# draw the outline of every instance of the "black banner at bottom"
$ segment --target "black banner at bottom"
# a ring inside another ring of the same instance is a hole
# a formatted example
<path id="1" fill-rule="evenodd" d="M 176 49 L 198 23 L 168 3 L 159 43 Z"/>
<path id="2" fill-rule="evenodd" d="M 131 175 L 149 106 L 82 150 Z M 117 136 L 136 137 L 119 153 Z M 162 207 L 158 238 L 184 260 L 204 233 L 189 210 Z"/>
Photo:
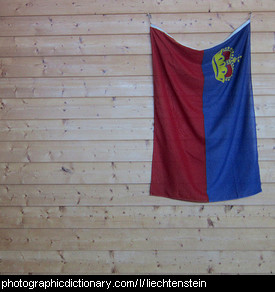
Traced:
<path id="1" fill-rule="evenodd" d="M 259 283 L 272 284 L 271 280 L 272 280 L 271 276 L 239 275 L 208 275 L 197 276 L 187 275 L 140 275 L 135 276 L 131 275 L 93 275 L 89 276 L 73 275 L 54 275 L 50 276 L 42 275 L 6 275 L 4 276 L 0 276 L 0 290 L 5 291 L 9 289 L 21 289 L 33 291 L 48 291 L 52 289 L 68 288 L 87 289 L 95 289 L 97 288 L 107 290 L 127 288 L 137 288 L 141 289 L 146 288 L 213 288 L 219 287 L 234 288 L 244 284 L 247 289 L 249 286 L 253 287 Z"/>

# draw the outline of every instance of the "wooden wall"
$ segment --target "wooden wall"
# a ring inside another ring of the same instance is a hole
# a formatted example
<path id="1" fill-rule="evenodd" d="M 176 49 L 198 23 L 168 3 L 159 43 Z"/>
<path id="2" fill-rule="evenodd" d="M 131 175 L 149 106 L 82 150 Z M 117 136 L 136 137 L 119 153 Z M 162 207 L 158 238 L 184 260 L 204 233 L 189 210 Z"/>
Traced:
<path id="1" fill-rule="evenodd" d="M 0 0 L 0 212 L 0 274 L 7 274 L 196 274 L 267 274 L 275 272 L 275 231 L 274 227 L 275 197 L 275 52 L 274 30 L 275 8 L 274 0 L 212 0 L 184 1 L 166 0 Z M 196 204 L 149 196 L 153 129 L 153 95 L 148 13 L 152 15 L 152 22 L 164 29 L 179 41 L 197 48 L 207 48 L 223 40 L 235 29 L 250 17 L 248 12 L 252 12 L 252 66 L 259 153 L 263 192 L 253 197 L 222 203 Z"/>

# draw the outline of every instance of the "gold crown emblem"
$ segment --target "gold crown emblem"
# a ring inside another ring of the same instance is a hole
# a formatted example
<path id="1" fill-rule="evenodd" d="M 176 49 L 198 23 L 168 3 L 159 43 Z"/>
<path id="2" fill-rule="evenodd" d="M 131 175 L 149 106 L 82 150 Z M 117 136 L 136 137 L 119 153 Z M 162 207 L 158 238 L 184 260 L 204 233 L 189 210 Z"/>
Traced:
<path id="1" fill-rule="evenodd" d="M 232 75 L 234 70 L 234 66 L 235 62 L 239 62 L 242 56 L 234 57 L 234 52 L 233 48 L 229 47 L 227 47 L 222 49 L 212 57 L 212 66 L 215 74 L 215 78 L 223 83 L 226 81 L 229 81 Z"/>

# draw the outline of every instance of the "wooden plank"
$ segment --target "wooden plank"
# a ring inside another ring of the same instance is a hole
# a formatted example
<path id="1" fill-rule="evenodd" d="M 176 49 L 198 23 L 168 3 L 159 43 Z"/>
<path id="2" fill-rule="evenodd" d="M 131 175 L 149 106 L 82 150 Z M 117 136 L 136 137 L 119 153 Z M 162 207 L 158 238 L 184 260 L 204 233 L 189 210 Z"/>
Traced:
<path id="1" fill-rule="evenodd" d="M 108 15 L 105 14 L 101 15 L 80 15 L 58 16 L 39 16 L 17 17 L 4 17 L 0 18 L 0 28 L 1 26 L 0 36 L 30 36 L 37 35 L 41 36 L 48 35 L 55 35 L 112 34 L 137 34 L 149 32 L 149 22 L 147 14 L 129 14 Z M 166 14 L 152 14 L 152 23 L 162 28 L 169 33 L 176 33 L 231 32 L 236 29 L 249 18 L 249 13 L 234 13 L 188 13 Z M 258 12 L 252 15 L 252 32 L 273 32 L 273 20 L 275 16 L 274 12 Z"/>
<path id="2" fill-rule="evenodd" d="M 256 75 L 252 75 L 252 77 L 253 93 L 256 95 L 262 95 L 260 94 L 272 95 L 272 91 L 274 92 L 272 88 L 273 87 L 271 81 L 272 78 L 275 78 L 271 75 L 262 74 L 258 74 Z"/>
<path id="3" fill-rule="evenodd" d="M 0 185 L 0 206 L 87 206 L 163 206 L 168 205 L 172 206 L 179 205 L 198 205 L 198 203 L 188 202 L 153 196 L 149 195 L 150 184 L 134 184 L 84 185 L 80 184 L 76 185 L 58 185 L 54 184 L 52 185 Z M 262 183 L 263 192 L 256 195 L 240 199 L 228 201 L 227 203 L 233 205 L 275 205 L 274 184 L 270 183 Z M 208 205 L 224 205 L 226 202 L 216 202 L 214 203 L 208 203 Z"/>
<path id="4" fill-rule="evenodd" d="M 150 40 L 149 35 L 146 35 L 91 35 L 69 36 L 44 36 L 29 37 L 0 37 L 0 54 L 2 57 L 15 56 L 54 56 L 77 55 L 99 55 L 144 54 L 151 54 Z M 267 51 L 269 46 L 267 42 L 266 47 Z"/>
<path id="5" fill-rule="evenodd" d="M 3 77 L 54 77 L 89 76 L 111 76 L 152 75 L 152 64 L 151 55 L 125 55 L 123 56 L 82 56 L 60 57 L 26 57 L 0 58 L 0 75 Z M 275 61 L 275 54 L 252 54 L 252 73 L 257 74 L 262 73 L 267 74 L 274 74 L 275 70 L 273 65 Z"/>
<path id="6" fill-rule="evenodd" d="M 271 162 L 260 162 L 260 170 L 261 174 L 262 182 L 266 181 L 267 182 L 273 182 L 273 180 L 275 177 L 275 171 L 273 169 L 275 166 L 275 162 L 273 161 L 269 161 Z"/>
<path id="7" fill-rule="evenodd" d="M 109 34 L 148 33 L 149 27 L 148 17 L 144 14 L 122 15 L 105 15 L 80 15 L 58 16 L 39 16 L 17 17 L 2 17 L 0 20 L 0 25 L 1 29 L 0 36 L 28 36 L 37 35 L 41 36 L 46 35 L 71 35 L 94 34 Z"/>
<path id="8" fill-rule="evenodd" d="M 95 206 L 107 206 L 111 205 L 130 206 L 157 205 L 155 206 L 170 205 L 198 205 L 195 203 L 168 199 L 149 195 L 149 184 L 137 184 L 83 185 L 54 185 L 0 185 L 0 205 L 3 206 Z M 263 192 L 257 195 L 245 198 L 230 201 L 229 203 L 233 205 L 275 205 L 274 196 L 274 184 L 270 183 L 262 183 Z M 225 202 L 220 203 L 211 203 L 215 205 L 221 205 Z"/>
<path id="9" fill-rule="evenodd" d="M 275 96 L 255 96 L 254 98 L 254 102 L 255 112 L 256 116 L 275 116 Z"/>
<path id="10" fill-rule="evenodd" d="M 275 59 L 275 54 L 271 53 L 272 54 L 251 54 L 251 71 L 254 73 L 258 73 L 267 74 L 274 73 L 271 67 L 274 67 Z M 268 62 L 269 59 L 269 64 Z"/>
<path id="11" fill-rule="evenodd" d="M 268 118 L 260 117 L 256 117 L 256 126 L 257 134 L 258 138 L 271 138 L 275 137 L 275 125 L 272 121 L 273 118 L 266 117 Z"/>
<path id="12" fill-rule="evenodd" d="M 70 36 L 56 36 L 0 37 L 0 57 L 44 56 L 89 55 L 112 55 L 145 54 L 151 54 L 151 49 L 150 38 L 148 34 L 142 35 L 92 35 Z M 204 49 L 209 48 L 223 41 L 228 37 L 228 33 L 198 33 L 194 34 L 171 34 L 177 41 L 188 46 L 200 49 Z M 256 32 L 251 34 L 251 49 L 252 53 L 272 53 L 274 50 L 275 41 L 272 33 Z"/>
<path id="13" fill-rule="evenodd" d="M 152 67 L 151 56 L 136 55 L 132 56 L 124 55 L 126 56 L 87 56 L 79 57 L 81 56 L 61 57 L 31 57 L 9 58 L 0 58 L 0 75 L 3 77 L 38 77 L 85 76 L 118 76 L 125 75 L 129 76 L 134 75 L 152 75 Z M 259 67 L 262 62 L 260 61 Z"/>
<path id="14" fill-rule="evenodd" d="M 121 251 L 125 250 L 132 251 L 163 250 L 196 251 L 213 251 L 217 250 L 242 251 L 266 251 L 274 249 L 275 234 L 275 230 L 271 228 L 256 229 L 252 228 L 224 229 L 185 229 L 181 228 L 159 229 L 145 229 L 141 228 L 133 229 L 70 229 L 0 229 L 0 247 L 1 251 L 52 251 L 56 250 L 69 251 L 101 251 L 108 250 Z"/>
<path id="15" fill-rule="evenodd" d="M 76 97 L 110 97 L 129 96 L 130 92 L 132 97 L 134 96 L 153 96 L 153 84 L 151 76 L 131 76 L 109 77 L 105 76 L 104 78 L 100 77 L 64 78 L 0 78 L 0 94 L 2 98 L 31 98 Z M 254 74 L 252 77 L 253 91 L 255 95 L 274 95 L 275 89 L 274 74 Z"/>
<path id="16" fill-rule="evenodd" d="M 275 139 L 258 139 L 257 144 L 258 142 L 258 146 L 259 158 L 261 160 L 275 160 L 274 158 L 275 152 Z"/>
<path id="17" fill-rule="evenodd" d="M 54 140 L 58 141 L 69 140 L 143 140 L 153 139 L 153 119 L 96 119 L 84 120 L 65 119 L 61 120 L 0 120 L 0 141 L 31 141 Z M 275 137 L 274 117 L 256 117 L 256 123 L 258 138 L 271 138 Z"/>
<path id="18" fill-rule="evenodd" d="M 193 3 L 187 0 L 179 2 L 173 0 L 158 2 L 154 0 L 140 1 L 142 0 L 134 1 L 130 1 L 120 0 L 116 1 L 112 0 L 96 0 L 92 2 L 88 0 L 79 0 L 74 2 L 63 0 L 47 0 L 46 2 L 42 0 L 33 0 L 29 3 L 23 3 L 19 0 L 12 0 L 7 3 L 5 0 L 0 0 L 1 11 L 0 16 L 17 15 L 64 15 L 68 14 L 70 15 L 75 14 L 79 15 L 84 14 L 95 14 L 136 13 L 159 12 L 177 12 L 180 10 L 191 12 L 197 11 L 204 12 L 209 12 L 209 1 L 201 0 L 197 2 Z"/>
<path id="19" fill-rule="evenodd" d="M 152 157 L 153 140 L 135 140 L 131 141 L 63 141 L 61 144 L 60 141 L 55 141 L 39 142 L 35 141 L 31 142 L 0 142 L 0 162 L 89 162 L 138 161 L 151 161 Z M 267 150 L 269 147 L 265 141 L 261 145 L 262 148 Z"/>
<path id="20" fill-rule="evenodd" d="M 13 142 L 0 142 L 0 162 L 96 162 L 147 161 L 152 161 L 153 140 L 113 141 L 106 141 L 63 141 L 61 144 L 60 141 L 47 141 L 46 143 L 43 141 L 19 142 L 17 141 Z M 264 161 L 275 160 L 275 139 L 258 139 L 259 160 Z"/>
<path id="21" fill-rule="evenodd" d="M 227 11 L 246 11 L 250 12 L 257 11 L 274 11 L 274 3 L 275 2 L 267 0 L 269 1 L 260 0 L 262 1 L 248 0 L 244 1 L 234 0 L 235 1 L 225 0 L 220 1 L 218 0 L 210 0 L 209 5 L 210 3 L 210 11 L 214 12 Z"/>
<path id="22" fill-rule="evenodd" d="M 13 120 L 24 119 L 33 120 L 48 119 L 88 119 L 111 118 L 153 118 L 153 97 L 130 97 L 126 98 L 122 97 L 115 98 L 117 97 L 95 98 L 90 99 L 86 98 L 67 98 L 45 99 L 0 99 L 0 120 L 13 119 Z M 275 96 L 257 96 L 254 100 L 256 117 L 271 117 L 275 115 Z"/>
<path id="23" fill-rule="evenodd" d="M 148 76 L 136 76 L 134 77 L 122 76 L 120 77 L 108 77 L 72 78 L 11 78 L 13 79 L 5 78 L 0 78 L 0 91 L 1 97 L 10 98 L 35 98 L 58 97 L 75 97 L 118 96 L 129 96 L 129 92 L 133 96 L 153 96 L 152 78 Z M 269 91 L 273 90 L 274 84 L 273 79 L 267 77 L 266 79 L 269 85 Z"/>
<path id="24" fill-rule="evenodd" d="M 0 163 L 0 183 L 3 184 L 111 184 L 146 183 L 150 183 L 151 167 L 151 162 L 98 162 L 90 163 L 85 163 Z M 260 167 L 262 182 L 275 182 L 275 161 L 260 161 Z"/>
<path id="25" fill-rule="evenodd" d="M 74 184 L 89 184 L 130 183 L 148 183 L 150 179 L 151 163 L 145 162 L 117 162 L 107 163 L 102 162 L 103 163 L 23 163 L 14 163 L 0 164 L 0 175 L 1 173 L 0 183 L 5 184 Z"/>
<path id="26" fill-rule="evenodd" d="M 134 184 L 88 185 L 79 185 L 0 185 L 0 206 L 56 206 L 109 205 L 122 205 L 126 206 L 131 205 L 136 205 L 159 204 L 160 200 L 157 198 L 149 196 L 149 184 Z M 166 204 L 169 201 L 160 199 Z M 177 203 L 173 200 L 168 200 L 172 203 Z M 272 198 L 274 197 L 272 192 Z"/>
<path id="27" fill-rule="evenodd" d="M 0 3 L 1 11 L 0 16 L 35 15 L 52 15 L 93 14 L 138 13 L 178 13 L 179 11 L 192 12 L 202 12 L 247 11 L 270 11 L 274 3 L 272 0 L 263 0 L 259 1 L 249 0 L 244 1 L 214 0 L 204 0 L 194 1 L 184 0 L 178 1 L 172 0 L 160 1 L 150 0 L 144 1 L 140 0 L 136 1 L 114 0 L 96 0 L 91 3 L 89 0 L 79 0 L 74 2 L 63 0 L 47 0 L 46 2 L 42 0 L 33 0 L 30 2 L 26 3 L 19 0 L 1 0 Z"/>
<path id="28" fill-rule="evenodd" d="M 130 97 L 126 98 L 122 97 L 108 97 L 106 98 L 94 98 L 90 99 L 86 98 L 70 98 L 46 99 L 0 99 L 0 119 L 33 119 L 37 120 L 42 119 L 70 119 L 113 118 L 153 118 L 153 101 L 152 97 Z M 274 99 L 270 98 L 270 103 L 268 98 L 263 100 L 264 103 L 262 107 L 266 108 L 270 108 Z M 261 103 L 257 107 L 261 108 Z"/>
<path id="29" fill-rule="evenodd" d="M 114 251 L 110 251 L 38 251 L 3 251 L 1 254 L 0 268 L 3 274 L 80 274 L 147 274 L 226 274 L 270 274 L 274 273 L 274 252 L 270 251 L 184 251 Z M 204 288 L 203 280 L 201 284 Z"/>
<path id="30" fill-rule="evenodd" d="M 92 207 L 67 207 L 63 206 L 55 207 L 0 207 L 0 228 L 82 228 L 116 228 L 120 229 L 125 228 L 223 228 L 274 228 L 275 220 L 274 216 L 275 206 L 238 206 L 231 205 L 219 206 L 203 204 L 180 206 L 136 206 L 132 207 L 128 206 Z"/>
<path id="31" fill-rule="evenodd" d="M 102 119 L 70 120 L 64 119 L 62 120 L 12 120 L 0 121 L 0 140 L 3 141 L 38 140 L 56 140 L 60 141 L 65 140 L 126 140 L 153 139 L 153 119 Z M 267 133 L 269 132 L 264 125 L 259 125 L 259 132 L 264 131 Z"/>

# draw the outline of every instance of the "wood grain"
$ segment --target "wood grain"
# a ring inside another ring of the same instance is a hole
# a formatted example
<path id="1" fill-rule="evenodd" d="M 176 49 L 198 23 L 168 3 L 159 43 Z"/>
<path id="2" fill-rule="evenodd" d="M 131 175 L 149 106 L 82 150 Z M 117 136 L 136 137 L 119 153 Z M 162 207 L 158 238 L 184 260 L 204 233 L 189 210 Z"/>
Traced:
<path id="1" fill-rule="evenodd" d="M 113 76 L 130 76 L 134 75 L 141 76 L 152 76 L 152 63 L 151 56 L 147 55 L 126 55 L 124 56 L 87 56 L 79 57 L 75 56 L 67 57 L 28 57 L 0 58 L 0 75 L 3 77 L 68 77 L 75 76 L 94 77 Z M 263 73 L 268 74 L 274 74 L 275 70 L 273 64 L 275 59 L 273 54 L 256 54 L 252 56 L 252 73 L 255 74 Z"/>
<path id="2" fill-rule="evenodd" d="M 118 118 L 126 119 L 135 118 L 153 118 L 154 113 L 152 97 L 109 97 L 103 98 L 99 97 L 89 98 L 62 98 L 51 98 L 45 99 L 41 98 L 33 99 L 0 99 L 0 120 L 29 120 L 52 119 L 95 119 Z M 257 117 L 273 117 L 275 113 L 275 96 L 271 95 L 272 96 L 265 95 L 267 96 L 257 96 L 254 98 L 255 112 Z"/>
<path id="3" fill-rule="evenodd" d="M 68 55 L 72 56 L 105 55 L 127 55 L 151 54 L 151 47 L 149 34 L 142 34 L 138 35 L 135 34 L 131 35 L 91 35 L 69 36 L 44 36 L 0 37 L 0 56 L 5 57 L 43 56 L 64 56 Z M 183 33 L 181 34 L 171 34 L 177 41 L 188 46 L 200 49 L 208 48 L 223 41 L 228 37 L 229 33 L 199 33 L 193 34 Z M 253 32 L 251 36 L 251 49 L 252 53 L 273 53 L 275 42 L 272 32 Z"/>
<path id="4" fill-rule="evenodd" d="M 0 228 L 102 228 L 146 228 L 212 228 L 273 228 L 275 219 L 272 215 L 275 206 L 204 206 L 203 204 L 195 206 L 136 206 L 86 207 L 82 206 L 66 207 L 62 206 L 56 207 L 1 207 L 0 220 Z"/>
<path id="5" fill-rule="evenodd" d="M 149 193 L 150 184 L 130 184 L 95 184 L 91 185 L 75 184 L 63 184 L 59 185 L 55 184 L 45 185 L 11 185 L 4 184 L 0 186 L 0 200 L 1 206 L 88 206 L 162 206 L 193 205 L 197 205 L 197 203 L 172 200 L 165 198 L 150 196 Z M 249 197 L 230 201 L 226 205 L 232 206 L 236 205 L 240 206 L 245 205 L 267 205 L 271 206 L 275 205 L 274 190 L 274 183 L 262 183 L 263 192 L 257 195 Z M 216 202 L 207 204 L 211 205 L 225 205 L 225 202 Z"/>
<path id="6" fill-rule="evenodd" d="M 223 12 L 228 11 L 233 12 L 248 11 L 246 12 L 255 11 L 269 11 L 274 3 L 272 0 L 257 1 L 251 0 L 244 1 L 236 0 L 238 1 L 203 0 L 195 1 L 183 0 L 179 2 L 174 0 L 162 1 L 149 0 L 145 1 L 137 0 L 139 1 L 111 0 L 94 0 L 92 6 L 89 0 L 79 0 L 74 2 L 63 0 L 47 0 L 46 2 L 42 0 L 35 0 L 25 3 L 19 0 L 10 0 L 8 6 L 5 0 L 0 0 L 1 11 L 0 16 L 37 15 L 69 15 L 74 14 L 78 15 L 85 14 L 114 14 L 118 13 L 122 14 L 143 13 L 178 13 L 179 11 L 192 12 Z"/>
<path id="7" fill-rule="evenodd" d="M 126 140 L 108 141 L 110 140 L 100 141 L 61 141 L 47 141 L 47 144 L 43 141 L 18 141 L 0 142 L 0 162 L 102 162 L 107 161 L 111 162 L 128 161 L 147 161 L 151 163 L 153 147 L 153 140 L 150 139 L 146 140 L 136 140 L 132 141 Z M 258 139 L 258 149 L 260 161 L 270 161 L 275 160 L 275 139 Z"/>
<path id="8" fill-rule="evenodd" d="M 71 98 L 78 97 L 128 97 L 130 92 L 130 96 L 153 96 L 153 91 L 152 76 L 123 76 L 107 77 L 85 77 L 81 78 L 77 77 L 72 78 L 68 77 L 64 78 L 0 78 L 0 93 L 2 98 L 34 98 L 67 97 Z M 275 87 L 274 79 L 275 74 L 252 74 L 253 91 L 255 95 L 274 95 Z"/>
<path id="9" fill-rule="evenodd" d="M 271 274 L 273 270 L 274 256 L 274 252 L 270 251 L 188 251 L 184 252 L 180 251 L 109 251 L 16 251 L 2 251 L 1 258 L 0 268 L 3 274 L 12 274 L 15 269 L 21 274 L 63 274 L 68 275 L 73 274 L 130 274 L 134 273 L 139 275 L 156 273 L 167 274 L 167 275 L 176 274 L 231 274 L 233 270 L 237 274 L 246 274 L 255 275 L 252 270 L 262 275 Z"/>
<path id="10" fill-rule="evenodd" d="M 111 184 L 116 183 L 120 184 L 135 183 L 150 183 L 151 166 L 151 162 L 85 162 L 87 163 L 79 162 L 77 163 L 0 163 L 0 183 L 5 184 Z M 275 161 L 260 161 L 260 167 L 262 182 L 266 182 L 271 183 L 275 182 Z"/>
<path id="11" fill-rule="evenodd" d="M 0 229 L 0 248 L 4 251 L 14 250 L 31 251 L 54 251 L 58 250 L 75 251 L 107 251 L 111 250 L 120 251 L 126 250 L 137 251 L 155 250 L 162 251 L 166 250 L 189 251 L 213 251 L 220 249 L 230 251 L 254 251 L 271 250 L 273 247 L 272 243 L 275 239 L 275 232 L 273 228 L 265 228 L 261 229 L 253 228 L 228 228 L 224 229 L 214 228 L 199 229 L 181 228 L 175 228 L 165 229 L 161 228 L 153 229 L 138 228 L 112 229 L 99 229 L 95 228 L 89 229 L 85 229 L 81 228 L 75 229 L 70 228 L 66 229 L 28 229 Z"/>
<path id="12" fill-rule="evenodd" d="M 0 19 L 1 32 L 0 30 L 0 36 L 32 36 L 37 35 L 41 36 L 50 35 L 74 35 L 113 34 L 133 34 L 148 33 L 150 27 L 148 18 L 147 14 L 118 14 L 86 15 L 50 16 L 6 17 Z M 152 23 L 162 28 L 169 33 L 175 33 L 232 32 L 245 22 L 249 17 L 249 13 L 238 13 L 232 12 L 230 13 L 191 13 L 163 14 L 152 14 Z M 254 12 L 252 19 L 252 30 L 258 32 L 273 32 L 273 21 L 275 12 L 264 12 L 258 13 Z"/>
<path id="13" fill-rule="evenodd" d="M 0 121 L 0 137 L 1 141 L 25 141 L 60 140 L 58 141 L 67 140 L 128 140 L 153 139 L 153 119 L 138 118 L 140 119 L 95 119 L 85 120 L 73 119 L 51 120 L 4 120 Z M 272 117 L 257 117 L 257 133 L 259 138 L 273 138 L 275 133 L 274 118 Z"/>

